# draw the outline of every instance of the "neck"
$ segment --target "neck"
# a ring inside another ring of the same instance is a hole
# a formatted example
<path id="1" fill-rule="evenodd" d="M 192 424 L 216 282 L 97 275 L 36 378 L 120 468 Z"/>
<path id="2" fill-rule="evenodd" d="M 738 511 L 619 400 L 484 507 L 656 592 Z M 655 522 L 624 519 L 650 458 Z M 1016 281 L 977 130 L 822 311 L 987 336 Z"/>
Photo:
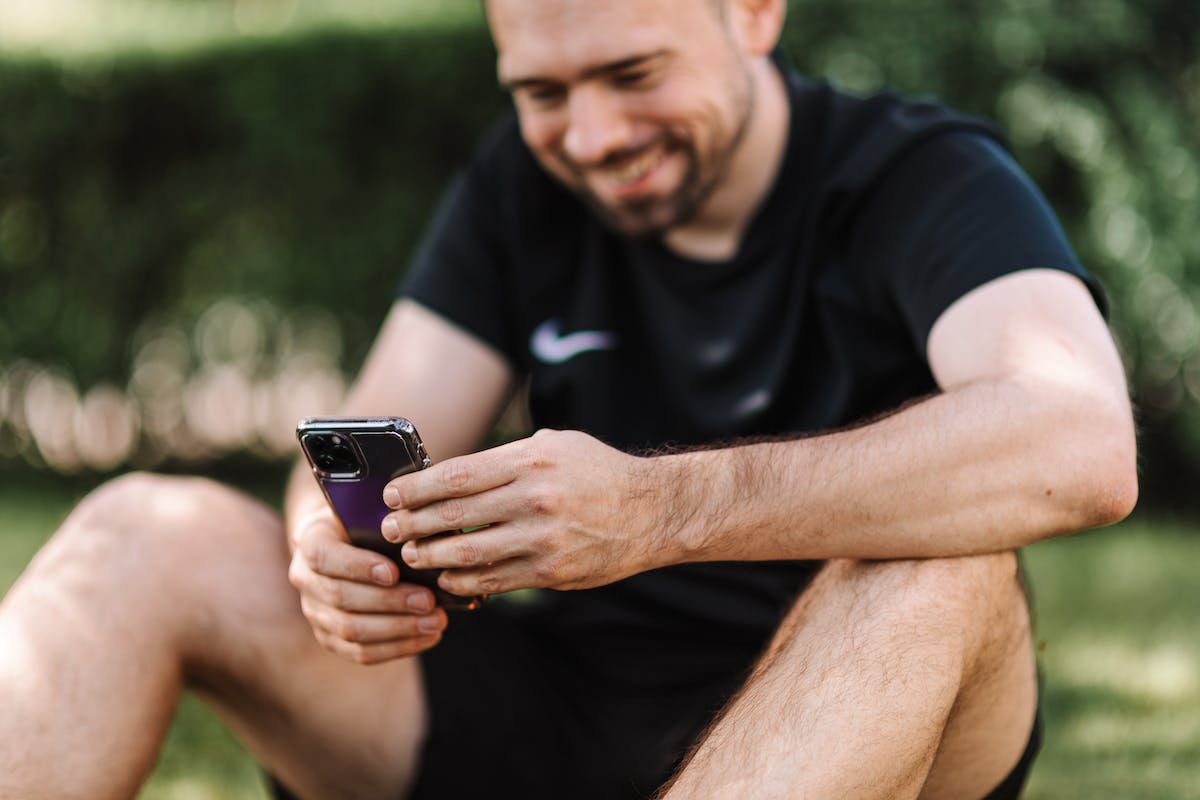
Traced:
<path id="1" fill-rule="evenodd" d="M 774 186 L 787 144 L 790 114 L 786 88 L 779 71 L 769 59 L 763 58 L 752 64 L 752 78 L 755 82 L 757 97 L 746 131 L 730 162 L 727 176 L 690 221 L 667 231 L 661 239 L 668 248 L 683 257 L 704 261 L 727 260 L 735 255 L 748 225 Z"/>

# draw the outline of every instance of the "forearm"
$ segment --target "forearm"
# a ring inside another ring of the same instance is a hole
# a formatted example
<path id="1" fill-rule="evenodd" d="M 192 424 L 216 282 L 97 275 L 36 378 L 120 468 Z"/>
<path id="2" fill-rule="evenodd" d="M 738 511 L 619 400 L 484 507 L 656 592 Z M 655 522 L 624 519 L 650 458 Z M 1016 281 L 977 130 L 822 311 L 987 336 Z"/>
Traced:
<path id="1" fill-rule="evenodd" d="M 1136 495 L 1133 432 L 1125 399 L 1056 387 L 1049 381 L 981 381 L 926 400 L 869 425 L 817 437 L 668 456 L 662 467 L 681 495 L 677 503 L 689 509 L 672 528 L 680 560 L 750 560 L 802 558 L 889 558 L 950 556 L 1010 549 L 1050 536 L 1115 521 L 1128 513 Z"/>

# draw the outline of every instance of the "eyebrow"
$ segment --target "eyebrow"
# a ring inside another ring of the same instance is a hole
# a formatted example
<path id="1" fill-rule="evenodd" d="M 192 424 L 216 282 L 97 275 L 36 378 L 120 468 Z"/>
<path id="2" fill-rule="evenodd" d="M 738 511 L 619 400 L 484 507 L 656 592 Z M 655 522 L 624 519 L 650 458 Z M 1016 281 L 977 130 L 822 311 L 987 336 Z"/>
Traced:
<path id="1" fill-rule="evenodd" d="M 580 77 L 586 79 L 615 74 L 627 70 L 646 65 L 650 62 L 660 59 L 670 54 L 671 50 L 665 48 L 648 53 L 641 54 L 598 65 L 587 69 L 581 73 Z M 535 76 L 525 76 L 499 80 L 500 87 L 505 91 L 512 92 L 522 88 L 547 86 L 562 83 L 557 80 Z"/>

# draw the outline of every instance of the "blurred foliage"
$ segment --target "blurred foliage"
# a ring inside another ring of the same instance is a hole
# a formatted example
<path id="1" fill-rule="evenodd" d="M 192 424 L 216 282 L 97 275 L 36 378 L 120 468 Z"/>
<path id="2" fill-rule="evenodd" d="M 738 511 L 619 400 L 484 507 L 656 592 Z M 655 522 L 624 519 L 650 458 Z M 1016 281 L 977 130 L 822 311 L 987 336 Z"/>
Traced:
<path id="1" fill-rule="evenodd" d="M 195 363 L 203 357 L 203 314 L 212 304 L 232 295 L 264 320 L 265 349 L 285 312 L 294 328 L 330 312 L 338 329 L 313 325 L 341 342 L 341 364 L 352 372 L 384 312 L 416 237 L 443 182 L 507 102 L 494 85 L 493 52 L 480 18 L 459 13 L 454 25 L 387 26 L 223 39 L 222 43 L 175 54 L 137 50 L 84 59 L 0 52 L 0 373 L 18 359 L 56 367 L 81 387 L 130 382 L 136 350 L 166 326 L 190 338 Z M 805 0 L 792 4 L 784 46 L 798 67 L 861 93 L 883 88 L 938 95 L 960 108 L 997 119 L 1010 135 L 1018 157 L 1049 196 L 1084 260 L 1104 281 L 1147 431 L 1148 489 L 1195 478 L 1200 435 L 1200 88 L 1200 5 L 1193 0 L 1009 0 L 983 4 L 961 0 Z M 15 442 L 0 422 L 0 450 L 38 458 L 28 443 Z M 181 9 L 202 2 L 163 3 Z"/>
<path id="2" fill-rule="evenodd" d="M 494 56 L 483 36 L 442 33 L 365 38 L 340 35 L 240 48 L 182 60 L 122 60 L 100 69 L 25 61 L 0 65 L 0 222 L 0 268 L 5 284 L 0 310 L 0 360 L 21 356 L 69 368 L 81 383 L 126 378 L 130 346 L 143 323 L 161 317 L 194 319 L 216 299 L 227 294 L 265 297 L 285 307 L 321 303 L 336 314 L 356 358 L 388 304 L 407 252 L 446 176 L 500 107 L 503 98 L 488 81 Z"/>

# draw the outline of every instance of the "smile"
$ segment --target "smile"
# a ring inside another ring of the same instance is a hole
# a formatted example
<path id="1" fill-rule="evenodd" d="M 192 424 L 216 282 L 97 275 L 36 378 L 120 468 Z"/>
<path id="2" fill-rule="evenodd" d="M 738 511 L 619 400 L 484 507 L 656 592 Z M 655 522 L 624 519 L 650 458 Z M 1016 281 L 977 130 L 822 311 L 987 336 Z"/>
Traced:
<path id="1" fill-rule="evenodd" d="M 663 162 L 668 154 L 668 150 L 661 142 L 649 147 L 642 153 L 618 165 L 604 170 L 605 175 L 621 186 L 628 187 L 638 183 L 648 176 L 651 172 Z"/>

